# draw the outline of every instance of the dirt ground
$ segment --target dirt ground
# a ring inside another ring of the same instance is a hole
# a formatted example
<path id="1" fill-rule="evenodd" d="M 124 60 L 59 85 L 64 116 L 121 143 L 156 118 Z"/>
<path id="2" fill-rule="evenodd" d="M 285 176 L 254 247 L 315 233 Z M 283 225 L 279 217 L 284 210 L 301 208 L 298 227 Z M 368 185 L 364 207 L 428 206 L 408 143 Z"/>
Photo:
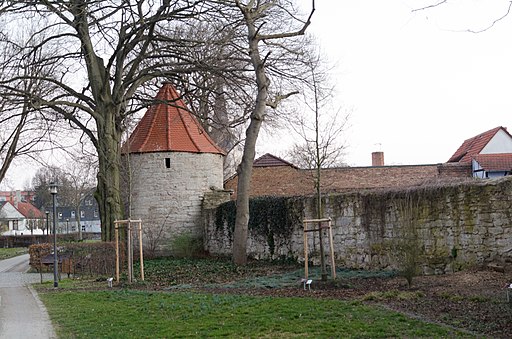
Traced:
<path id="1" fill-rule="evenodd" d="M 312 281 L 311 290 L 304 290 L 299 281 L 296 288 L 242 289 L 226 290 L 222 292 L 258 295 L 293 296 L 340 299 L 345 300 L 357 300 L 365 303 L 376 304 L 426 321 L 444 324 L 467 331 L 473 334 L 496 338 L 512 338 L 512 302 L 507 302 L 507 288 L 512 282 L 512 272 L 498 272 L 490 270 L 474 270 L 444 275 L 428 276 L 421 276 L 414 278 L 413 286 L 409 288 L 404 278 L 397 277 L 381 278 L 360 278 L 342 279 L 332 282 Z"/>

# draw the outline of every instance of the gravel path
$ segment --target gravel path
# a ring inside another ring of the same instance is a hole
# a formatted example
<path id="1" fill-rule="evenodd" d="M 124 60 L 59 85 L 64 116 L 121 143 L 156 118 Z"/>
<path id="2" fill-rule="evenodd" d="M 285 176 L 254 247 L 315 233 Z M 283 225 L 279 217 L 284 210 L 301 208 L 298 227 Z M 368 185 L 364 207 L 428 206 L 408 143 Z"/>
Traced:
<path id="1" fill-rule="evenodd" d="M 56 338 L 56 336 L 46 310 L 36 293 L 29 284 L 40 282 L 40 274 L 36 273 L 26 273 L 29 267 L 28 262 L 30 255 L 26 254 L 17 257 L 0 261 L 0 338 L 11 338 L 15 339 L 20 338 L 36 338 L 41 339 L 52 338 Z M 43 274 L 44 281 L 53 279 L 52 274 Z"/>

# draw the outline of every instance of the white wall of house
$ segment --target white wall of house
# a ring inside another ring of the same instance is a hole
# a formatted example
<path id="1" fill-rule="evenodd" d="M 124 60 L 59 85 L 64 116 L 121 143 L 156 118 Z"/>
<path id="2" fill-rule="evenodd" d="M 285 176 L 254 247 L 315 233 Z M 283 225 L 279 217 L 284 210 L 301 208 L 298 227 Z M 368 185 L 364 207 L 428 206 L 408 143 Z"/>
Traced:
<path id="1" fill-rule="evenodd" d="M 79 231 L 77 227 L 78 223 L 75 218 L 75 220 L 65 221 L 59 220 L 57 224 L 57 234 L 66 233 L 75 233 Z M 83 232 L 92 233 L 101 233 L 101 224 L 100 220 L 81 220 L 80 223 Z M 49 226 L 52 227 L 52 225 Z"/>
<path id="2" fill-rule="evenodd" d="M 508 172 L 504 171 L 485 171 L 476 160 L 472 159 L 472 169 L 473 177 L 478 178 L 484 179 L 485 178 L 497 178 L 501 177 L 506 176 Z"/>
<path id="3" fill-rule="evenodd" d="M 25 218 L 11 203 L 7 202 L 2 207 L 0 211 L 0 219 L 3 223 L 8 225 L 8 230 L 4 231 L 1 235 L 10 235 L 19 234 L 26 230 L 26 222 Z"/>
<path id="4" fill-rule="evenodd" d="M 2 235 L 14 235 L 43 234 L 43 230 L 39 227 L 44 220 L 28 219 L 22 214 L 9 202 L 4 204 L 0 211 L 0 221 L 8 226 L 8 229 L 3 232 L 2 231 Z M 33 227 L 32 232 L 30 229 L 31 224 Z"/>
<path id="5" fill-rule="evenodd" d="M 473 177 L 478 178 L 485 178 L 485 172 L 478 162 L 474 159 L 472 159 L 472 169 Z"/>
<path id="6" fill-rule="evenodd" d="M 504 130 L 499 130 L 495 135 L 489 142 L 482 150 L 479 154 L 487 154 L 508 153 L 512 153 L 512 139 Z"/>

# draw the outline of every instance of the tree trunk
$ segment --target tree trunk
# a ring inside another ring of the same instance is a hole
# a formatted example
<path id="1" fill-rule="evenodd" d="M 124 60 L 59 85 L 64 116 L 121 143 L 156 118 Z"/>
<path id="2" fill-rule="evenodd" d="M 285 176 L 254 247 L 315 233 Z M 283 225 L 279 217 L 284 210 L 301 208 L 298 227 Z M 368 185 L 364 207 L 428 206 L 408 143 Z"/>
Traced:
<path id="1" fill-rule="evenodd" d="M 77 229 L 79 236 L 79 241 L 82 241 L 83 239 L 81 225 L 81 204 L 82 200 L 80 199 L 79 199 L 75 209 L 76 211 L 75 220 L 77 225 Z"/>
<path id="2" fill-rule="evenodd" d="M 255 156 L 255 148 L 257 139 L 262 122 L 263 121 L 259 119 L 252 118 L 246 133 L 246 138 L 242 160 L 237 171 L 238 173 L 237 200 L 236 217 L 233 244 L 233 260 L 236 265 L 244 265 L 247 261 L 247 246 L 249 214 L 250 183 L 252 175 L 253 163 Z M 265 109 L 263 105 L 263 110 Z"/>
<path id="3" fill-rule="evenodd" d="M 116 126 L 115 119 L 115 109 L 111 107 L 103 111 L 102 118 L 97 120 L 98 135 L 103 135 L 98 140 L 98 151 L 99 167 L 97 177 L 97 188 L 95 195 L 99 208 L 101 225 L 102 241 L 113 241 L 114 233 L 114 221 L 122 218 L 121 198 L 120 189 L 120 147 L 121 129 Z"/>
<path id="4" fill-rule="evenodd" d="M 250 118 L 250 123 L 246 131 L 246 137 L 242 159 L 237 171 L 238 171 L 237 206 L 233 244 L 233 260 L 236 265 L 244 265 L 247 261 L 247 241 L 248 235 L 249 209 L 250 184 L 255 154 L 256 143 L 259 133 L 260 128 L 264 118 L 268 97 L 268 90 L 270 82 L 266 74 L 265 65 L 264 61 L 260 57 L 259 45 L 259 40 L 257 36 L 257 32 L 251 12 L 247 7 L 244 8 L 238 4 L 244 16 L 248 30 L 248 35 L 249 55 L 254 68 L 256 84 L 258 90 L 256 98 L 255 105 Z"/>
<path id="5" fill-rule="evenodd" d="M 315 135 L 316 161 L 316 178 L 315 182 L 317 198 L 317 218 L 322 220 L 323 216 L 322 202 L 321 187 L 321 179 L 322 161 L 320 153 L 319 128 L 319 109 L 317 84 L 315 75 L 313 72 L 313 80 L 315 108 Z M 327 280 L 324 245 L 323 241 L 324 237 L 324 231 L 321 226 L 323 226 L 321 222 L 318 223 L 319 233 L 320 261 L 321 263 L 321 278 L 323 282 Z"/>

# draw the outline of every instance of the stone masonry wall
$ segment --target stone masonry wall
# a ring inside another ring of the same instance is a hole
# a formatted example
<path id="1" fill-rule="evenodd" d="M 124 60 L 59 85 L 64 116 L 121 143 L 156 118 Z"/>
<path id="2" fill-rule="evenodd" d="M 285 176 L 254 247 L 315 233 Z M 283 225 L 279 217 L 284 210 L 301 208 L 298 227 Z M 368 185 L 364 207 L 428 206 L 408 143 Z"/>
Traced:
<path id="1" fill-rule="evenodd" d="M 145 248 L 152 247 L 158 250 L 169 250 L 170 240 L 179 234 L 186 233 L 195 236 L 202 236 L 202 204 L 204 193 L 211 191 L 211 187 L 222 188 L 223 180 L 223 155 L 203 153 L 166 152 L 152 153 L 130 154 L 130 166 L 131 180 L 127 180 L 127 185 L 131 186 L 131 199 L 130 210 L 132 219 L 139 219 L 143 221 Z"/>
<path id="2" fill-rule="evenodd" d="M 502 264 L 512 263 L 512 177 L 497 180 L 486 180 L 456 185 L 434 186 L 405 190 L 388 190 L 330 195 L 324 199 L 325 217 L 331 217 L 336 263 L 345 267 L 365 269 L 396 269 L 404 253 L 400 249 L 406 243 L 418 249 L 420 266 L 423 272 L 428 274 L 442 273 L 492 262 Z M 205 227 L 206 248 L 213 254 L 231 254 L 231 243 L 230 232 L 224 227 L 219 228 L 215 223 L 215 210 L 211 210 L 207 216 Z M 273 258 L 284 256 L 303 260 L 303 227 L 300 222 L 294 225 L 289 237 L 273 241 Z M 250 232 L 248 251 L 251 256 L 258 258 L 271 258 L 271 253 L 267 240 Z M 314 198 L 302 198 L 302 218 L 312 218 L 315 210 Z M 309 233 L 310 254 L 318 263 L 319 237 Z"/>

